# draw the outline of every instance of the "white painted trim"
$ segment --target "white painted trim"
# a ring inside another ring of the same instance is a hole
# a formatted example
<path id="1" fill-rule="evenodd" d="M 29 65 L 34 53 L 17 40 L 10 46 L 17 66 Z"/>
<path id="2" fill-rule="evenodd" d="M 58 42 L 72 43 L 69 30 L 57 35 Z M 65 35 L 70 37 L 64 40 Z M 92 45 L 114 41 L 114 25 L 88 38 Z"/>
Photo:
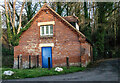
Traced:
<path id="1" fill-rule="evenodd" d="M 76 29 L 79 30 L 79 26 L 76 22 L 75 25 L 76 23 Z"/>
<path id="2" fill-rule="evenodd" d="M 40 28 L 40 35 L 42 35 L 42 28 Z"/>
<path id="3" fill-rule="evenodd" d="M 55 25 L 55 21 L 50 21 L 48 22 L 38 22 L 38 26 L 45 25 L 51 25 L 49 24 L 54 25 Z"/>
<path id="4" fill-rule="evenodd" d="M 50 25 L 49 27 L 49 35 L 50 33 Z"/>
<path id="5" fill-rule="evenodd" d="M 54 47 L 54 43 L 41 43 L 40 45 L 39 43 L 39 47 Z"/>
<path id="6" fill-rule="evenodd" d="M 44 26 L 44 35 L 46 35 L 46 26 Z"/>
<path id="7" fill-rule="evenodd" d="M 52 35 L 54 35 L 50 33 L 50 26 L 48 26 L 48 35 L 46 32 L 46 27 L 47 25 L 43 26 L 40 26 L 40 36 Z M 44 34 L 42 34 L 42 27 L 44 27 Z"/>

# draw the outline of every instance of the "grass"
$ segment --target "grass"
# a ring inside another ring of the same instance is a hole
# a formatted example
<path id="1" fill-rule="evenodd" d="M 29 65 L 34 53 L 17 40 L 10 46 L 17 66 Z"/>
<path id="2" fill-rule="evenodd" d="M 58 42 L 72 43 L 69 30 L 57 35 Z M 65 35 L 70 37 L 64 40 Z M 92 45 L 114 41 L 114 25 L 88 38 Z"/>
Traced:
<path id="1" fill-rule="evenodd" d="M 26 69 L 18 69 L 6 68 L 2 68 L 2 79 L 18 79 L 27 78 L 31 78 L 45 76 L 57 75 L 70 73 L 75 72 L 82 71 L 86 69 L 83 67 L 70 67 L 68 70 L 66 67 L 62 67 L 63 69 L 63 71 L 59 72 L 55 71 L 55 68 L 51 68 L 51 70 L 49 70 L 46 68 L 40 68 Z M 3 74 L 4 71 L 8 71 L 6 70 L 10 70 L 14 72 L 15 73 L 11 76 L 8 76 Z"/>

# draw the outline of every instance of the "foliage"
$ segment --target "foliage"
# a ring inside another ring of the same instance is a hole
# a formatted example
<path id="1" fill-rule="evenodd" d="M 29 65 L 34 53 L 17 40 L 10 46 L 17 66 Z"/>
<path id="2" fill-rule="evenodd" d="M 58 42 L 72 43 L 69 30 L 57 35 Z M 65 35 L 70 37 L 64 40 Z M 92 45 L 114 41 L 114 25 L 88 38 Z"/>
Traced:
<path id="1" fill-rule="evenodd" d="M 93 60 L 97 60 L 98 55 L 98 51 L 94 45 L 93 47 Z"/>
<path id="2" fill-rule="evenodd" d="M 12 34 L 10 26 L 10 23 L 7 22 L 7 34 L 9 45 L 10 43 L 12 38 Z M 7 19 L 9 19 L 8 17 Z"/>
<path id="3" fill-rule="evenodd" d="M 30 22 L 30 19 L 35 15 L 37 8 L 38 10 L 39 4 L 41 9 L 41 3 L 36 3 L 33 5 L 34 4 L 30 1 L 31 2 L 27 1 L 25 4 L 25 8 L 26 14 L 24 17 L 26 18 L 22 21 L 22 25 L 25 25 L 29 20 Z"/>
<path id="4" fill-rule="evenodd" d="M 86 25 L 83 29 L 82 31 L 89 40 L 90 42 L 91 40 L 91 29 L 90 22 L 87 20 L 90 20 L 90 15 L 88 13 L 88 7 L 87 9 L 88 5 L 87 4 L 89 3 L 85 2 L 84 3 L 84 12 L 85 24 Z M 87 23 L 87 21 L 88 21 L 88 22 Z"/>
<path id="5" fill-rule="evenodd" d="M 62 67 L 63 69 L 63 71 L 59 72 L 55 71 L 55 68 L 51 68 L 51 70 L 49 70 L 46 68 L 40 68 L 26 69 L 19 69 L 5 68 L 2 69 L 2 73 L 5 71 L 10 70 L 14 72 L 15 72 L 15 74 L 11 76 L 6 76 L 2 74 L 2 78 L 5 79 L 14 79 L 27 78 L 31 78 L 45 76 L 57 75 L 70 73 L 75 72 L 82 71 L 86 69 L 83 67 L 70 67 L 68 70 L 66 67 Z"/>
<path id="6" fill-rule="evenodd" d="M 8 68 L 13 68 L 14 60 L 14 56 L 12 55 L 8 55 L 6 56 L 2 56 L 2 67 L 8 67 L 6 68 L 10 67 Z"/>
<path id="7" fill-rule="evenodd" d="M 16 0 L 12 2 L 7 2 L 9 1 L 4 0 L 4 4 L 2 5 L 1 6 L 6 10 L 2 12 L 4 14 L 2 15 L 6 17 L 5 19 L 7 30 L 7 39 L 10 47 L 13 46 L 19 45 L 18 44 L 19 40 L 19 36 L 18 33 L 20 32 L 20 28 L 24 26 L 33 16 L 35 13 L 39 3 L 36 3 L 34 6 L 34 8 L 32 2 L 22 1 L 24 2 L 18 2 L 18 4 L 16 4 Z M 25 9 L 27 9 L 26 11 L 28 18 L 29 16 L 28 20 L 24 20 L 23 18 L 25 14 L 26 17 L 25 13 L 23 16 L 23 11 L 25 2 L 27 3 Z M 20 11 L 19 13 L 17 12 Z M 33 6 L 33 10 L 32 8 Z M 24 21 L 26 22 L 23 22 Z M 24 29 L 23 30 L 24 32 Z"/>
<path id="8" fill-rule="evenodd" d="M 85 18 L 88 18 L 88 11 L 86 2 L 84 2 L 84 14 Z"/>
<path id="9" fill-rule="evenodd" d="M 15 50 L 12 48 L 9 50 L 8 48 L 2 47 L 2 55 L 7 56 L 12 55 L 13 56 L 14 55 L 13 51 Z"/>
<path id="10" fill-rule="evenodd" d="M 28 29 L 31 25 L 32 20 L 31 19 L 29 23 L 28 21 L 28 24 L 23 28 L 22 28 L 20 32 L 14 36 L 13 37 L 13 38 L 11 42 L 12 46 L 17 46 L 19 43 L 20 37 L 22 33 Z"/>
<path id="11" fill-rule="evenodd" d="M 8 48 L 2 47 L 2 67 L 7 67 L 12 68 L 13 67 L 14 55 L 14 49 L 12 48 L 9 50 Z"/>

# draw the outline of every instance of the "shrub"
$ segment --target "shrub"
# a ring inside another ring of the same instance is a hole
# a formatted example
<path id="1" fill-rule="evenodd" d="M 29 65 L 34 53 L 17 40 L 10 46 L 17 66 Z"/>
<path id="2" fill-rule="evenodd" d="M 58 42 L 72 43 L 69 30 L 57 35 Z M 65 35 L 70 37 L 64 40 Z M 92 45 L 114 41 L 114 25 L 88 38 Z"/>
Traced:
<path id="1" fill-rule="evenodd" d="M 8 67 L 12 68 L 13 67 L 14 57 L 14 52 L 12 47 L 10 50 L 8 48 L 4 48 L 3 46 L 2 51 L 2 66 L 4 67 Z"/>

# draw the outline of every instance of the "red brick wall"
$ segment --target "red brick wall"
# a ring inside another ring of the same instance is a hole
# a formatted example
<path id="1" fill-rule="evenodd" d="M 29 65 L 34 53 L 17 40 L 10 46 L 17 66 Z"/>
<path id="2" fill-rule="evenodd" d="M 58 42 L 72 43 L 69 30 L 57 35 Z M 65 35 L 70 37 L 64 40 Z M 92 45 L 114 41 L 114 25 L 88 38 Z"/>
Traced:
<path id="1" fill-rule="evenodd" d="M 54 47 L 52 47 L 52 61 L 53 67 L 58 66 L 65 66 L 66 64 L 66 57 L 69 57 L 69 61 L 71 66 L 79 66 L 80 64 L 80 45 L 79 38 L 74 31 L 73 31 L 66 25 L 58 19 L 58 17 L 53 14 L 49 9 L 48 11 L 47 9 L 48 13 L 47 15 L 45 11 L 41 11 L 37 17 L 36 15 L 36 17 L 32 23 L 31 27 L 27 30 L 21 35 L 21 40 L 20 38 L 19 45 L 15 47 L 14 48 L 14 67 L 18 66 L 17 65 L 17 59 L 16 57 L 20 54 L 24 55 L 22 56 L 35 55 L 39 55 L 39 58 L 40 64 L 38 65 L 42 66 L 41 47 L 40 49 L 39 44 L 42 43 L 54 43 Z M 39 23 L 37 22 L 46 22 L 49 21 L 55 21 L 55 25 L 53 27 L 53 34 L 54 34 L 52 38 L 40 38 L 40 28 L 37 24 Z M 87 48 L 87 52 L 89 52 L 89 46 L 87 47 L 84 46 L 87 45 L 87 43 L 81 45 L 83 46 L 81 47 L 85 47 L 86 50 Z M 25 68 L 28 64 L 23 66 Z M 23 60 L 23 64 L 25 61 L 26 60 Z M 84 53 L 87 55 L 89 53 Z M 82 61 L 84 62 L 83 59 Z M 28 61 L 27 59 L 26 61 Z M 33 63 L 34 65 L 34 62 Z"/>
<path id="2" fill-rule="evenodd" d="M 89 63 L 91 60 L 91 52 L 90 54 L 91 47 L 90 49 L 91 45 L 89 43 L 85 42 L 83 43 L 81 43 L 81 52 L 82 50 L 81 55 L 81 60 L 82 66 L 86 67 Z"/>

